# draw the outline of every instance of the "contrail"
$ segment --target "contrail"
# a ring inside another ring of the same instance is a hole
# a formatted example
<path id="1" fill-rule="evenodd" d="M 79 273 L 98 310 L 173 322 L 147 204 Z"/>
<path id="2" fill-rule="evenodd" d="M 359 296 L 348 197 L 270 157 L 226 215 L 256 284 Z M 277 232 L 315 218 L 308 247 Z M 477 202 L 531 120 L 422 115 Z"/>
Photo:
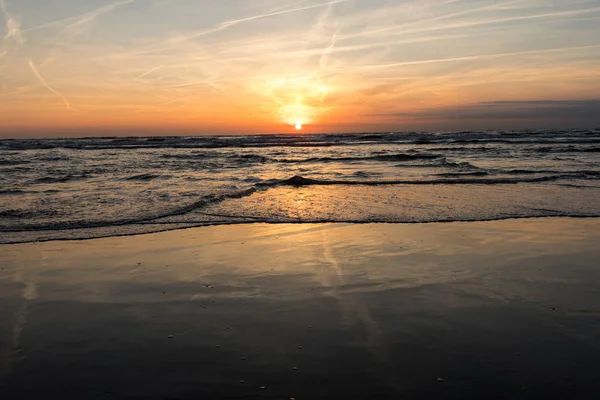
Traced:
<path id="1" fill-rule="evenodd" d="M 81 16 L 73 23 L 68 26 L 68 28 L 74 27 L 92 21 L 98 17 L 111 11 L 118 7 L 132 3 L 137 0 L 123 0 L 125 1 L 116 2 L 87 13 Z"/>
<path id="2" fill-rule="evenodd" d="M 461 24 L 442 26 L 436 26 L 405 32 L 408 33 L 418 33 L 452 29 L 463 28 L 467 28 L 484 25 L 488 25 L 501 23 L 545 18 L 550 17 L 561 17 L 592 13 L 600 11 L 600 7 L 589 8 L 589 9 L 554 12 L 520 16 L 491 20 L 475 21 L 471 21 Z"/>
<path id="3" fill-rule="evenodd" d="M 173 42 L 181 42 L 193 39 L 215 32 L 226 29 L 237 24 L 250 21 L 264 18 L 274 16 L 292 13 L 311 9 L 318 8 L 349 1 L 350 0 L 335 0 L 324 3 L 281 11 L 258 15 L 253 16 L 236 20 L 225 21 L 214 28 L 202 31 L 187 37 L 174 38 Z"/>
<path id="4" fill-rule="evenodd" d="M 336 20 L 333 25 L 334 30 L 329 39 L 327 47 L 322 51 L 321 56 L 319 60 L 319 65 L 322 70 L 327 64 L 329 57 L 333 52 L 336 42 L 337 36 L 340 30 L 340 21 Z M 327 20 L 331 15 L 332 9 L 331 7 L 323 13 L 314 29 L 327 29 Z"/>
<path id="5" fill-rule="evenodd" d="M 139 80 L 144 77 L 159 69 L 163 67 L 165 65 L 160 65 L 158 66 L 153 68 L 140 75 L 133 79 L 135 80 Z"/>
<path id="6" fill-rule="evenodd" d="M 401 33 L 414 33 L 415 31 L 408 31 L 404 29 L 417 25 L 421 25 L 426 23 L 431 24 L 432 22 L 449 19 L 456 17 L 463 16 L 479 12 L 497 8 L 499 6 L 504 6 L 524 1 L 522 0 L 511 0 L 506 2 L 493 4 L 466 10 L 454 13 L 441 15 L 433 18 L 423 19 L 399 25 L 395 25 L 392 27 L 381 28 L 357 34 L 349 35 L 343 39 L 349 39 L 358 36 L 370 35 L 380 33 L 391 31 L 401 30 Z M 419 29 L 415 32 L 419 32 Z"/>
<path id="7" fill-rule="evenodd" d="M 62 26 L 66 29 L 75 27 L 94 20 L 98 17 L 120 7 L 134 2 L 138 0 L 123 0 L 125 1 L 116 2 L 99 8 L 80 15 L 50 22 L 23 30 L 26 32 L 57 26 Z M 68 22 L 72 22 L 70 24 L 66 25 Z"/>
<path id="8" fill-rule="evenodd" d="M 213 82 L 213 78 L 209 78 L 209 79 L 178 84 L 167 86 L 169 88 L 178 88 L 182 87 L 199 86 L 206 86 L 220 91 L 224 91 L 224 89 L 219 85 Z"/>
<path id="9" fill-rule="evenodd" d="M 334 33 L 333 33 L 328 46 L 323 52 L 321 56 L 320 61 L 319 63 L 321 68 L 322 68 L 326 67 L 329 57 L 333 52 L 335 46 L 337 35 L 339 31 L 339 26 Z"/>
<path id="10" fill-rule="evenodd" d="M 70 103 L 64 95 L 50 86 L 45 80 L 39 73 L 37 69 L 31 60 L 30 59 L 28 63 L 33 72 L 39 80 L 49 91 L 53 93 L 60 98 L 61 98 L 65 105 L 67 109 L 72 110 L 73 110 Z"/>
<path id="11" fill-rule="evenodd" d="M 345 69 L 345 71 L 352 70 L 368 70 L 385 68 L 418 65 L 441 63 L 459 61 L 467 61 L 481 59 L 489 59 L 523 55 L 528 55 L 550 53 L 559 51 L 580 50 L 600 47 L 600 45 L 590 45 L 586 46 L 582 46 L 559 48 L 544 49 L 527 51 L 491 54 L 478 55 L 439 59 L 422 60 L 401 62 L 395 63 L 361 66 L 353 68 L 352 67 Z M 331 70 L 327 72 L 332 72 L 337 70 Z"/>

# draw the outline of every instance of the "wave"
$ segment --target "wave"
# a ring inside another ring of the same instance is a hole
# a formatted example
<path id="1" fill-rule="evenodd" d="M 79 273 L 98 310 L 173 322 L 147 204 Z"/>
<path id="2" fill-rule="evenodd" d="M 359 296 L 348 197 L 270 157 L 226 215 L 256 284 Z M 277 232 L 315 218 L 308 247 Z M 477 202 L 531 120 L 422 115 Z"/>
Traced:
<path id="1" fill-rule="evenodd" d="M 41 183 L 45 184 L 50 183 L 62 183 L 89 178 L 90 176 L 89 174 L 85 174 L 75 175 L 70 174 L 63 176 L 46 176 L 35 180 L 34 183 Z"/>
<path id="2" fill-rule="evenodd" d="M 40 224 L 28 224 L 22 227 L 14 228 L 15 227 L 0 228 L 0 232 L 19 232 L 44 231 L 83 229 L 124 226 L 124 225 L 148 223 L 168 217 L 179 216 L 210 206 L 228 199 L 237 199 L 249 196 L 258 190 L 253 187 L 245 190 L 219 194 L 212 194 L 201 197 L 199 200 L 191 204 L 154 215 L 136 218 L 128 218 L 116 220 L 92 221 L 68 221 Z M 5 210 L 0 212 L 0 216 L 18 219 L 31 217 L 33 212 L 25 210 Z"/>
<path id="3" fill-rule="evenodd" d="M 450 161 L 446 158 L 445 157 L 439 160 L 440 167 L 441 166 L 451 168 L 463 169 L 472 170 L 480 170 L 482 169 L 470 163 L 465 161 L 461 162 L 456 162 Z"/>
<path id="4" fill-rule="evenodd" d="M 204 196 L 199 200 L 189 205 L 172 211 L 157 217 L 150 219 L 151 220 L 173 216 L 183 215 L 191 212 L 223 201 L 229 199 L 238 199 L 249 196 L 256 192 L 258 188 L 252 187 L 251 188 L 244 190 L 234 192 L 219 194 L 212 194 Z"/>
<path id="5" fill-rule="evenodd" d="M 206 158 L 213 158 L 217 155 L 208 153 L 190 152 L 192 153 L 182 154 L 164 154 L 159 157 L 165 159 L 190 160 L 194 160 Z"/>
<path id="6" fill-rule="evenodd" d="M 451 177 L 474 176 L 504 175 L 551 175 L 563 178 L 582 178 L 590 176 L 600 176 L 600 171 L 587 170 L 567 171 L 551 170 L 545 169 L 537 170 L 515 169 L 506 170 L 498 168 L 500 169 L 479 170 L 468 172 L 460 172 L 440 173 L 435 175 L 438 176 Z"/>
<path id="7" fill-rule="evenodd" d="M 190 167 L 217 168 L 226 167 L 229 162 L 243 166 L 247 164 L 281 163 L 283 164 L 336 163 L 350 162 L 359 161 L 406 162 L 422 160 L 432 160 L 433 162 L 422 164 L 399 164 L 394 166 L 399 167 L 431 167 L 438 166 L 451 168 L 468 169 L 481 169 L 467 162 L 452 162 L 441 156 L 436 154 L 407 154 L 379 155 L 363 157 L 329 157 L 294 159 L 273 159 L 268 157 L 251 154 L 248 155 L 234 156 L 205 155 L 200 157 L 195 156 L 179 155 L 168 158 L 187 160 L 191 160 L 199 158 L 205 159 L 210 158 L 221 158 L 212 162 L 203 161 L 199 163 L 190 164 Z M 146 173 L 129 178 L 133 180 L 138 179 L 146 179 Z"/>
<path id="8" fill-rule="evenodd" d="M 388 161 L 393 162 L 404 161 L 421 160 L 438 159 L 443 157 L 437 154 L 408 154 L 402 153 L 398 154 L 377 155 L 362 157 L 319 157 L 304 159 L 277 159 L 276 162 L 283 163 L 318 163 L 341 162 L 366 161 Z"/>
<path id="9" fill-rule="evenodd" d="M 573 179 L 573 175 L 561 175 L 525 178 L 476 178 L 482 173 L 472 173 L 462 174 L 454 176 L 455 179 L 408 180 L 332 180 L 312 179 L 297 175 L 287 179 L 263 181 L 257 182 L 252 186 L 243 190 L 213 194 L 203 196 L 191 204 L 160 212 L 152 215 L 112 220 L 91 221 L 81 220 L 46 223 L 31 223 L 18 227 L 0 228 L 0 232 L 17 232 L 82 229 L 120 226 L 132 224 L 148 223 L 165 218 L 184 215 L 219 203 L 229 199 L 238 199 L 249 196 L 260 190 L 284 186 L 299 187 L 307 186 L 348 185 L 376 186 L 383 185 L 427 185 L 480 184 L 488 185 L 503 184 L 514 184 L 526 182 L 547 182 L 567 178 Z M 25 210 L 8 210 L 3 212 L 2 216 L 17 219 L 26 219 L 30 217 Z M 156 175 L 144 174 L 128 178 L 143 179 L 156 179 Z M 365 176 L 358 173 L 357 177 Z M 55 182 L 56 178 L 52 178 Z"/>
<path id="10" fill-rule="evenodd" d="M 489 172 L 483 171 L 474 171 L 472 172 L 464 172 L 448 173 L 444 173 L 436 174 L 436 176 L 449 177 L 454 177 L 475 176 L 485 176 L 489 175 Z"/>
<path id="11" fill-rule="evenodd" d="M 369 186 L 392 185 L 429 185 L 472 184 L 494 185 L 501 184 L 537 183 L 554 181 L 564 179 L 584 178 L 586 176 L 569 174 L 564 174 L 560 175 L 526 178 L 485 178 L 481 179 L 475 178 L 449 179 L 411 180 L 391 180 L 375 181 L 371 180 L 367 181 L 351 180 L 331 180 L 311 179 L 300 176 L 296 176 L 283 180 L 273 180 L 261 183 L 256 186 L 266 187 L 289 186 L 298 187 L 315 185 L 319 186 L 338 185 L 356 185 Z"/>
<path id="12" fill-rule="evenodd" d="M 550 182 L 563 179 L 586 178 L 584 174 L 560 174 L 551 176 L 502 178 L 486 177 L 490 175 L 485 171 L 470 171 L 472 172 L 441 174 L 447 177 L 441 179 L 401 180 L 332 180 L 314 179 L 297 175 L 287 179 L 277 179 L 265 181 L 259 181 L 252 179 L 253 186 L 242 190 L 205 195 L 190 204 L 168 210 L 164 210 L 153 215 L 102 221 L 87 221 L 77 220 L 46 223 L 30 223 L 18 228 L 0 228 L 0 232 L 40 231 L 49 230 L 64 230 L 118 226 L 140 223 L 147 223 L 168 217 L 179 216 L 214 205 L 228 199 L 239 199 L 251 195 L 260 190 L 285 186 L 295 187 L 314 186 L 347 185 L 377 186 L 386 185 L 466 185 L 470 184 L 489 185 Z M 28 217 L 27 211 L 15 210 L 4 210 L 2 216 L 12 218 L 24 218 Z M 145 180 L 154 179 L 160 176 L 150 174 L 141 174 L 126 179 Z M 376 175 L 362 172 L 354 175 L 359 178 L 368 178 Z M 52 181 L 63 181 L 70 177 L 58 178 L 52 177 Z M 6 190 L 4 194 L 13 193 Z M 14 191 L 16 195 L 22 192 Z"/>
<path id="13" fill-rule="evenodd" d="M 352 175 L 356 177 L 363 178 L 367 178 L 377 176 L 379 176 L 383 174 L 378 172 L 361 171 L 357 171 L 352 174 Z"/>
<path id="14" fill-rule="evenodd" d="M 196 160 L 194 159 L 215 158 L 236 159 L 243 160 L 253 160 L 264 161 L 269 159 L 261 155 L 253 154 L 229 154 L 225 153 L 193 152 L 180 154 L 177 153 L 173 154 L 164 154 L 160 156 L 160 158 L 171 159 Z"/>
<path id="15" fill-rule="evenodd" d="M 579 188 L 583 189 L 592 190 L 592 189 L 596 190 L 600 189 L 600 187 L 599 186 L 595 186 L 581 185 L 570 183 L 561 183 L 557 186 L 575 188 Z"/>
<path id="16" fill-rule="evenodd" d="M 0 150 L 11 151 L 54 149 L 87 150 L 102 150 L 113 149 L 118 150 L 171 148 L 176 149 L 260 148 L 279 147 L 318 147 L 349 146 L 369 144 L 409 144 L 416 145 L 443 144 L 466 144 L 503 143 L 512 145 L 561 144 L 600 144 L 600 132 L 596 130 L 583 131 L 579 130 L 555 131 L 521 131 L 509 132 L 497 131 L 451 132 L 369 132 L 350 134 L 300 134 L 241 136 L 157 137 L 107 137 L 68 139 L 16 139 L 0 140 Z"/>
<path id="17" fill-rule="evenodd" d="M 141 230 L 134 227 L 166 225 L 178 221 L 209 224 L 221 219 L 233 222 L 233 218 L 209 213 L 248 213 L 240 218 L 256 221 L 277 222 L 276 213 L 304 218 L 308 216 L 334 218 L 377 215 L 380 206 L 370 204 L 381 203 L 381 212 L 392 212 L 402 193 L 413 191 L 435 196 L 446 191 L 463 195 L 475 203 L 479 192 L 497 196 L 459 215 L 469 217 L 504 215 L 498 206 L 507 199 L 515 203 L 515 208 L 504 211 L 509 214 L 526 202 L 529 191 L 540 190 L 539 198 L 547 201 L 546 209 L 561 201 L 555 209 L 567 212 L 597 212 L 595 197 L 600 186 L 600 166 L 594 156 L 599 150 L 600 130 L 583 132 L 573 131 L 501 132 L 372 133 L 325 135 L 286 135 L 213 137 L 103 138 L 0 141 L 0 204 L 0 232 L 19 232 L 2 237 L 58 237 L 53 231 L 64 231 L 64 237 L 80 235 L 74 229 L 87 229 L 118 234 Z M 342 203 L 328 215 L 318 213 L 322 204 L 309 202 L 315 197 L 307 198 L 303 209 L 281 203 L 296 195 L 296 188 L 318 186 L 310 193 L 328 195 Z M 452 196 L 422 207 L 431 218 L 448 215 L 454 218 L 442 202 L 452 202 Z M 362 200 L 351 207 L 343 207 L 344 201 L 351 201 L 353 189 Z M 411 222 L 402 220 L 412 210 L 400 210 L 391 222 Z M 64 196 L 47 195 L 46 189 L 63 191 Z M 483 185 L 522 184 L 508 188 Z M 378 196 L 389 192 L 395 194 L 382 201 Z M 42 150 L 47 148 L 66 148 L 66 151 Z M 529 201 L 529 207 L 538 207 L 538 201 Z M 251 195 L 249 199 L 224 201 Z M 342 146 L 329 149 L 315 149 L 326 146 Z M 530 212 L 523 208 L 523 216 Z"/>
<path id="18" fill-rule="evenodd" d="M 249 164 L 254 163 L 261 164 L 270 162 L 274 161 L 269 158 L 265 156 L 254 154 L 243 154 L 241 155 L 230 155 L 225 157 L 225 161 L 241 164 Z"/>
<path id="19" fill-rule="evenodd" d="M 292 164 L 315 163 L 325 163 L 365 161 L 400 162 L 418 160 L 431 160 L 443 158 L 438 154 L 405 154 L 407 153 L 363 156 L 327 157 L 319 157 L 292 159 L 282 158 L 270 158 L 262 155 L 254 154 L 227 154 L 215 153 L 211 154 L 205 153 L 192 153 L 188 154 L 184 154 L 162 155 L 160 158 L 184 160 L 194 160 L 217 159 L 226 162 L 230 162 L 243 164 L 252 163 L 273 163 Z"/>
<path id="20" fill-rule="evenodd" d="M 22 172 L 26 173 L 34 169 L 33 167 L 14 166 L 12 167 L 8 167 L 0 168 L 0 172 L 3 173 L 12 174 L 20 172 Z"/>
<path id="21" fill-rule="evenodd" d="M 500 169 L 496 171 L 499 173 L 513 175 L 524 175 L 545 174 L 559 174 L 563 173 L 561 171 L 553 170 L 532 170 L 518 169 L 504 170 Z"/>
<path id="22" fill-rule="evenodd" d="M 0 166 L 13 166 L 30 164 L 31 162 L 32 161 L 22 160 L 14 160 L 0 159 Z"/>
<path id="23" fill-rule="evenodd" d="M 506 170 L 502 169 L 497 169 L 493 171 L 498 174 L 517 175 L 534 175 L 545 174 L 566 175 L 570 175 L 575 177 L 592 176 L 600 176 L 600 171 L 592 170 L 561 171 L 559 170 L 543 169 L 537 170 L 515 169 Z"/>
<path id="24" fill-rule="evenodd" d="M 67 234 L 63 234 L 59 231 L 50 232 L 45 236 L 39 235 L 40 231 L 30 231 L 31 236 L 19 234 L 13 238 L 7 235 L 0 238 L 0 244 L 15 244 L 36 243 L 54 241 L 79 241 L 103 238 L 134 236 L 179 230 L 213 226 L 263 224 L 325 224 L 329 223 L 338 224 L 433 224 L 445 223 L 488 222 L 506 220 L 516 220 L 556 218 L 574 218 L 581 219 L 600 218 L 600 213 L 587 213 L 557 212 L 545 213 L 541 211 L 537 214 L 532 215 L 510 214 L 499 216 L 463 218 L 434 218 L 423 220 L 415 220 L 392 218 L 346 219 L 324 218 L 300 220 L 280 220 L 272 218 L 260 218 L 248 217 L 244 220 L 240 220 L 233 216 L 222 215 L 232 219 L 217 221 L 203 221 L 179 223 L 149 223 L 131 224 L 130 228 L 135 229 L 116 232 L 112 231 L 104 232 L 94 227 L 71 231 Z"/>
<path id="25" fill-rule="evenodd" d="M 55 189 L 51 189 L 42 191 L 29 191 L 18 189 L 3 189 L 5 190 L 0 190 L 0 196 L 5 195 L 7 196 L 14 195 L 30 194 L 35 195 L 42 193 L 46 194 L 55 193 L 59 193 L 60 191 Z"/>
<path id="26" fill-rule="evenodd" d="M 48 156 L 46 157 L 41 157 L 37 158 L 37 161 L 58 162 L 56 161 L 68 161 L 69 159 L 69 157 L 65 156 Z"/>
<path id="27" fill-rule="evenodd" d="M 518 138 L 514 139 L 510 138 L 469 138 L 449 140 L 446 143 L 453 144 L 480 144 L 484 143 L 507 144 L 519 146 L 522 145 L 538 145 L 542 144 L 553 145 L 563 145 L 586 144 L 596 144 L 600 143 L 600 138 L 567 138 L 563 139 L 545 138 L 528 139 Z"/>
<path id="28" fill-rule="evenodd" d="M 164 175 L 159 175 L 148 173 L 144 173 L 146 174 L 141 174 L 132 176 L 125 178 L 124 179 L 124 180 L 129 181 L 148 181 L 156 179 L 165 179 L 169 177 L 170 176 Z"/>
<path id="29" fill-rule="evenodd" d="M 500 151 L 500 148 L 484 147 L 480 146 L 476 147 L 454 146 L 448 147 L 449 146 L 444 147 L 432 146 L 425 149 L 429 150 L 433 150 L 437 152 L 491 152 L 495 151 L 496 152 Z"/>
<path id="30" fill-rule="evenodd" d="M 11 219 L 15 219 L 30 218 L 35 216 L 39 214 L 33 211 L 14 209 L 9 209 L 7 210 L 0 210 L 0 217 L 5 218 Z"/>
<path id="31" fill-rule="evenodd" d="M 25 191 L 17 189 L 6 189 L 4 190 L 0 190 L 0 195 L 15 195 L 27 193 Z"/>
<path id="32" fill-rule="evenodd" d="M 474 212 L 469 215 L 451 215 L 441 218 L 437 212 L 425 215 L 418 219 L 400 214 L 393 216 L 370 216 L 367 212 L 362 219 L 351 219 L 347 217 L 331 215 L 323 219 L 306 218 L 301 220 L 275 215 L 253 215 L 252 211 L 245 215 L 228 215 L 227 210 L 237 210 L 244 202 L 228 204 L 218 204 L 230 199 L 240 199 L 251 196 L 257 192 L 279 187 L 301 187 L 313 185 L 362 185 L 367 186 L 386 185 L 503 184 L 512 184 L 526 182 L 544 182 L 563 179 L 573 179 L 573 174 L 556 175 L 545 177 L 526 177 L 497 178 L 474 175 L 467 173 L 445 179 L 419 180 L 381 180 L 377 181 L 365 180 L 332 180 L 312 179 L 297 175 L 287 179 L 258 182 L 245 189 L 206 195 L 196 199 L 191 203 L 150 212 L 150 215 L 104 220 L 86 219 L 50 222 L 35 221 L 37 210 L 0 210 L 0 216 L 13 225 L 0 228 L 1 236 L 0 243 L 9 243 L 63 239 L 91 238 L 155 232 L 174 229 L 180 229 L 197 226 L 263 222 L 268 223 L 339 223 L 343 222 L 362 223 L 418 223 L 464 221 L 480 221 L 515 218 L 527 218 L 551 216 L 580 217 L 600 217 L 595 213 L 598 207 L 577 213 L 570 208 L 563 210 L 524 209 L 522 214 L 503 214 L 492 207 L 487 213 Z M 207 217 L 222 217 L 218 219 L 205 220 Z M 32 221 L 23 225 L 21 223 L 28 220 Z M 526 186 L 521 190 L 529 190 Z"/>
<path id="33" fill-rule="evenodd" d="M 596 153 L 600 152 L 600 147 L 582 147 L 584 148 L 571 146 L 566 147 L 562 146 L 560 147 L 542 147 L 535 149 L 536 152 L 541 153 Z"/>

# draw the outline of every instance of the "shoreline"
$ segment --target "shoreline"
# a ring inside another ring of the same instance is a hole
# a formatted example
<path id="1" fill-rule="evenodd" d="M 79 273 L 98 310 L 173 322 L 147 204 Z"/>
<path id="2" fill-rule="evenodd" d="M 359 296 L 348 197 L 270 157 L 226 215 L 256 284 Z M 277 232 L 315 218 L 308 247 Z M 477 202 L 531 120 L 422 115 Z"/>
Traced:
<path id="1" fill-rule="evenodd" d="M 201 224 L 183 227 L 178 227 L 136 233 L 110 234 L 99 236 L 88 237 L 62 238 L 50 238 L 8 242 L 6 243 L 0 242 L 0 246 L 42 243 L 52 242 L 85 241 L 99 239 L 133 237 L 172 232 L 223 226 L 273 225 L 316 225 L 320 224 L 331 225 L 345 224 L 352 225 L 414 225 L 476 223 L 528 220 L 550 220 L 555 219 L 559 220 L 563 219 L 568 220 L 587 220 L 600 219 L 600 215 L 550 215 L 546 216 L 518 216 L 483 219 L 461 220 L 408 221 L 397 222 L 395 221 L 363 221 L 361 220 L 353 221 L 320 220 L 316 221 L 247 221 L 225 222 L 206 222 Z M 163 223 L 139 223 L 120 225 L 113 225 L 83 228 L 72 228 L 52 230 L 35 230 L 3 231 L 3 233 L 24 233 L 47 232 L 70 232 L 78 230 L 84 231 L 121 226 L 169 225 L 175 224 L 170 222 Z"/>

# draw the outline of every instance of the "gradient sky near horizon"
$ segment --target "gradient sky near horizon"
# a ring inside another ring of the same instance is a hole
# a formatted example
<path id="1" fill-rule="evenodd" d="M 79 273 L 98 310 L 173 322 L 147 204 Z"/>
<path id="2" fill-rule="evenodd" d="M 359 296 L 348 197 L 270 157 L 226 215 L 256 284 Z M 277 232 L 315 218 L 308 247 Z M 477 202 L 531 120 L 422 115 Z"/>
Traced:
<path id="1" fill-rule="evenodd" d="M 0 49 L 0 136 L 9 137 L 114 134 L 182 134 L 269 133 L 294 131 L 298 121 L 306 132 L 327 132 L 600 127 L 600 0 L 116 0 L 0 0 L 2 26 Z"/>

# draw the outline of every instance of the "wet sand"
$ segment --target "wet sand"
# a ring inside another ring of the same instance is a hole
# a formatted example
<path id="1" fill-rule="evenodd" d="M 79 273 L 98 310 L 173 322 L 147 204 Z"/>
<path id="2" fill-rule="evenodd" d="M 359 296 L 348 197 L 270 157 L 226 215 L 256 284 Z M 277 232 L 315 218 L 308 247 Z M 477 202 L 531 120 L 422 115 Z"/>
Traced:
<path id="1" fill-rule="evenodd" d="M 600 353 L 600 220 L 563 218 L 466 223 L 390 224 L 249 225 L 210 227 L 129 237 L 0 246 L 0 399 L 226 399 L 249 398 L 288 399 L 438 399 L 483 398 L 489 399 L 596 398 Z"/>

